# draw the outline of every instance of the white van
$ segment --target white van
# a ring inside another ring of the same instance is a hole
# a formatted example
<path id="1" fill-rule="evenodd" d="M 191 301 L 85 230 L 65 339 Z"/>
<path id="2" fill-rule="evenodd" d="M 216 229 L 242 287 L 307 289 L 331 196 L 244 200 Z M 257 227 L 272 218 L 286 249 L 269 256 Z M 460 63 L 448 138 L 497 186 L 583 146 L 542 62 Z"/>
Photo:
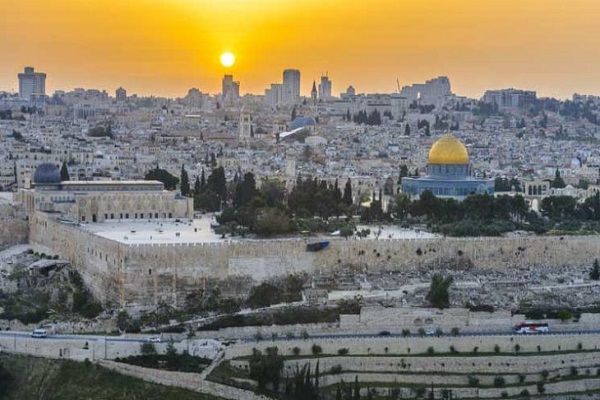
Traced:
<path id="1" fill-rule="evenodd" d="M 38 328 L 40 329 L 36 329 L 33 331 L 31 336 L 34 338 L 43 338 L 47 337 L 47 330 L 42 328 Z"/>

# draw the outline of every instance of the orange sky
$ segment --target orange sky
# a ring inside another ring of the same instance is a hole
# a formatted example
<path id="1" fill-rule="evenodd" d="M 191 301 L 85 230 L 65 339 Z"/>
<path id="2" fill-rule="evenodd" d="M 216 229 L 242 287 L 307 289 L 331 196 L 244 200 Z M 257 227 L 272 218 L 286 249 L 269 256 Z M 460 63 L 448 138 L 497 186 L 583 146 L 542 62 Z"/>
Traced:
<path id="1" fill-rule="evenodd" d="M 118 86 L 124 86 L 129 93 L 183 96 L 191 86 L 212 94 L 220 91 L 220 79 L 225 70 L 219 63 L 219 55 L 227 49 L 237 55 L 236 64 L 229 70 L 241 84 L 241 93 L 262 93 L 271 82 L 281 82 L 283 68 L 298 68 L 302 74 L 302 94 L 308 94 L 313 80 L 328 70 L 336 96 L 350 84 L 359 92 L 393 92 L 396 88 L 396 78 L 404 85 L 442 75 L 449 76 L 455 93 L 479 98 L 485 89 L 512 87 L 537 90 L 540 95 L 570 97 L 572 93 L 600 94 L 600 0 L 211 0 L 2 0 L 0 19 L 0 90 L 18 90 L 17 74 L 28 64 L 47 74 L 47 91 L 79 87 L 107 89 L 112 95 Z"/>

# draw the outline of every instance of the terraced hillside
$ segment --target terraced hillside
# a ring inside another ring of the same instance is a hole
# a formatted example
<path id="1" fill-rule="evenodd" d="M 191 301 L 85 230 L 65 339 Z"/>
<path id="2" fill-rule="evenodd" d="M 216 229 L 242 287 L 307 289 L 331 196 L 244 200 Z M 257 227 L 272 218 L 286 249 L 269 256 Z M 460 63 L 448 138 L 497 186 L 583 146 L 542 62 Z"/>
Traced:
<path id="1" fill-rule="evenodd" d="M 225 361 L 211 374 L 210 379 L 236 386 L 261 390 L 273 397 L 292 399 L 306 398 L 306 393 L 326 399 L 355 399 L 358 391 L 361 399 L 398 399 L 427 398 L 446 399 L 559 398 L 600 398 L 600 335 L 544 335 L 540 336 L 393 337 L 349 338 L 311 338 L 304 340 L 281 340 L 241 344 L 228 350 Z M 272 373 L 279 365 L 282 369 L 279 375 Z"/>

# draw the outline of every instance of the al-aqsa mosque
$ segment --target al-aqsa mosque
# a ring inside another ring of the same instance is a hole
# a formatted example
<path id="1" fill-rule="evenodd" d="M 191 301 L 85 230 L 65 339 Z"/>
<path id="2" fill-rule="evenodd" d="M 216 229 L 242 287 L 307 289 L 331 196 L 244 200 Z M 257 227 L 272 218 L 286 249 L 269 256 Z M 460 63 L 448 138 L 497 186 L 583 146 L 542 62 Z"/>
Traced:
<path id="1" fill-rule="evenodd" d="M 447 133 L 434 143 L 429 152 L 427 171 L 427 175 L 423 177 L 402 177 L 402 191 L 412 197 L 419 197 L 424 191 L 429 190 L 437 197 L 450 198 L 461 200 L 472 194 L 494 193 L 494 179 L 476 178 L 471 176 L 472 172 L 468 153 L 466 148 L 458 139 Z"/>

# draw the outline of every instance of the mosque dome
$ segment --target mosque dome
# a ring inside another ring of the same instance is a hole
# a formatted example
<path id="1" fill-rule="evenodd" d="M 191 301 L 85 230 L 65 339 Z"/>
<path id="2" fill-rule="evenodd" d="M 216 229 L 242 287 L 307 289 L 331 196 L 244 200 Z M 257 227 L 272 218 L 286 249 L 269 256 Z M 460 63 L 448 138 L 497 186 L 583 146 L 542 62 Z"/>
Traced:
<path id="1" fill-rule="evenodd" d="M 430 150 L 428 164 L 439 164 L 462 165 L 469 164 L 469 156 L 466 148 L 460 141 L 449 134 L 443 136 L 433 144 Z"/>
<path id="2" fill-rule="evenodd" d="M 33 177 L 33 181 L 34 185 L 57 185 L 61 183 L 61 178 L 59 170 L 56 165 L 49 163 L 41 163 L 36 169 Z"/>

